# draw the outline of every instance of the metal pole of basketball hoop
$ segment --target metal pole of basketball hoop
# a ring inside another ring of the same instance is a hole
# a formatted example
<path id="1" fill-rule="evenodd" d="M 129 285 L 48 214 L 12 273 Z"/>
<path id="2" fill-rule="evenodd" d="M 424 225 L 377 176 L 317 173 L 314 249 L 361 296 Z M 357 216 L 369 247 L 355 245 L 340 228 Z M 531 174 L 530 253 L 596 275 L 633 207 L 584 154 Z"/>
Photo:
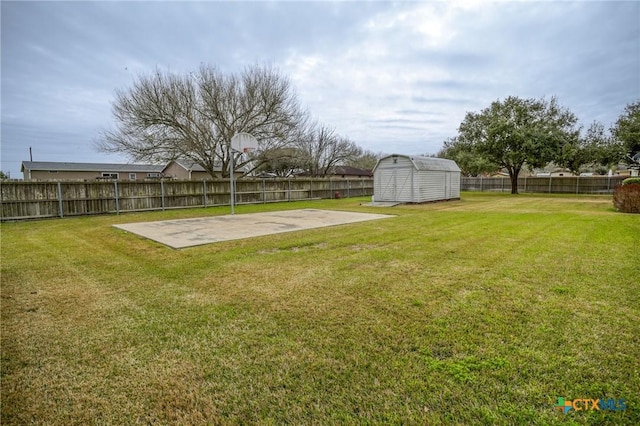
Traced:
<path id="1" fill-rule="evenodd" d="M 234 151 L 231 147 L 230 150 L 230 197 L 231 215 L 234 215 L 235 193 L 235 184 L 234 161 Z"/>
<path id="2" fill-rule="evenodd" d="M 250 134 L 241 132 L 234 135 L 231 140 L 229 149 L 230 165 L 230 197 L 231 215 L 234 215 L 235 199 L 235 179 L 234 156 L 234 152 L 244 153 L 245 152 L 249 152 L 258 148 L 258 142 L 256 138 Z"/>

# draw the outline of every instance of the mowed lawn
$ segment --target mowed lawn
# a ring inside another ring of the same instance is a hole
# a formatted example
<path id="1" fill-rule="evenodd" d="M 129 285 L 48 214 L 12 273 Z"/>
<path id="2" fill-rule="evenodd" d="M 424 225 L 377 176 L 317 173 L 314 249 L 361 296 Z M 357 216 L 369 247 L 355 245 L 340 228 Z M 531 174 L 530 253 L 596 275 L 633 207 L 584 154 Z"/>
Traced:
<path id="1" fill-rule="evenodd" d="M 640 424 L 640 216 L 614 212 L 610 197 L 463 193 L 461 201 L 381 208 L 359 206 L 365 199 L 330 200 L 237 207 L 237 213 L 304 208 L 318 208 L 394 214 L 394 218 L 174 250 L 110 226 L 119 223 L 228 214 L 226 207 L 1 224 L 1 328 L 1 424 L 526 424 Z M 554 408 L 559 399 L 626 399 L 625 411 L 571 411 L 566 415 Z"/>

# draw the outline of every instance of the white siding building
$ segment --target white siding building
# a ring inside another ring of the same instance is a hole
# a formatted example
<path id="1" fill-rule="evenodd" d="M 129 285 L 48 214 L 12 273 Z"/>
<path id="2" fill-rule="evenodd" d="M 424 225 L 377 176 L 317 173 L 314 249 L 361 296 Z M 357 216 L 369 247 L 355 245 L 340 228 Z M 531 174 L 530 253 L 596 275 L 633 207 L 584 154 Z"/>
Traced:
<path id="1" fill-rule="evenodd" d="M 380 159 L 373 170 L 374 178 L 374 202 L 397 202 L 418 203 L 442 200 L 460 199 L 460 169 L 454 161 L 440 158 L 400 155 L 394 154 Z"/>

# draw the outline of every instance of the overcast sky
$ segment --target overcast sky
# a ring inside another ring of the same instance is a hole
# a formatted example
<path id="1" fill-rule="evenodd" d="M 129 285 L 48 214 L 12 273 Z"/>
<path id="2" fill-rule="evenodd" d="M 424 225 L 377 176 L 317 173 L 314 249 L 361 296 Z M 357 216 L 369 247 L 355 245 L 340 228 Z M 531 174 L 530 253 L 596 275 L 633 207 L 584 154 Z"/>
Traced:
<path id="1" fill-rule="evenodd" d="M 126 162 L 127 158 L 97 152 L 92 145 L 102 130 L 114 124 L 110 110 L 115 90 L 129 87 L 136 77 L 158 68 L 182 73 L 197 69 L 202 62 L 214 65 L 226 72 L 236 72 L 251 64 L 271 65 L 290 78 L 302 105 L 317 119 L 364 148 L 376 152 L 411 154 L 437 153 L 446 137 L 454 136 L 466 112 L 480 110 L 510 95 L 533 98 L 557 96 L 560 103 L 574 112 L 585 126 L 596 120 L 609 127 L 623 111 L 625 105 L 640 98 L 640 2 L 398 2 L 159 2 L 15 2 L 1 1 L 1 170 L 21 179 L 20 163 L 29 159 L 29 146 L 33 149 L 33 161 Z"/>

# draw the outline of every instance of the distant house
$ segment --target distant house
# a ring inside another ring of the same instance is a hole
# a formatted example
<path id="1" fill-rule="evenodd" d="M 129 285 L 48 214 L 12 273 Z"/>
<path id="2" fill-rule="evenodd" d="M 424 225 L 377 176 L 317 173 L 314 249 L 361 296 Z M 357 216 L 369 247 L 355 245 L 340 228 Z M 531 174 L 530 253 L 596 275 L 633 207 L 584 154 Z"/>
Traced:
<path id="1" fill-rule="evenodd" d="M 577 176 L 569 170 L 564 168 L 552 167 L 548 167 L 543 169 L 537 169 L 533 171 L 535 177 L 570 177 Z"/>
<path id="2" fill-rule="evenodd" d="M 200 165 L 192 161 L 181 159 L 169 161 L 162 171 L 163 177 L 167 178 L 181 180 L 205 180 L 212 179 L 212 176 Z M 222 177 L 222 163 L 219 161 L 214 161 L 214 173 L 216 173 L 216 177 Z M 243 168 L 235 168 L 235 176 L 238 177 L 243 175 Z"/>
<path id="3" fill-rule="evenodd" d="M 164 168 L 162 172 L 165 177 L 181 180 L 196 180 L 211 179 L 210 174 L 200 165 L 191 161 L 179 159 L 170 161 Z M 215 167 L 216 171 L 221 171 L 221 166 Z"/>
<path id="4" fill-rule="evenodd" d="M 164 166 L 160 165 L 128 164 L 84 163 L 62 162 L 54 162 L 22 161 L 21 170 L 24 180 L 42 180 L 46 181 L 69 180 L 87 180 L 104 179 L 137 180 L 160 178 Z"/>
<path id="5" fill-rule="evenodd" d="M 329 178 L 333 177 L 349 179 L 350 178 L 373 178 L 373 171 L 349 166 L 335 166 L 330 168 L 325 176 Z M 312 176 L 308 171 L 301 171 L 295 174 L 295 176 L 305 177 Z"/>
<path id="6" fill-rule="evenodd" d="M 171 161 L 165 165 L 86 163 L 60 162 L 45 162 L 23 161 L 21 168 L 24 180 L 54 181 L 69 180 L 94 180 L 98 179 L 139 180 L 163 178 L 181 180 L 207 180 L 212 178 L 208 172 L 200 165 L 192 161 L 181 159 Z M 371 171 L 347 166 L 339 166 L 332 169 L 328 176 L 334 176 L 344 178 L 370 178 L 374 175 Z M 218 161 L 214 165 L 214 172 L 218 178 L 222 175 L 222 163 Z M 236 177 L 242 176 L 246 168 L 236 168 Z M 271 176 L 258 175 L 254 177 L 262 178 Z"/>
<path id="7" fill-rule="evenodd" d="M 568 169 L 563 169 L 559 168 L 552 171 L 551 172 L 551 176 L 554 177 L 572 177 L 576 175 Z"/>
<path id="8" fill-rule="evenodd" d="M 335 166 L 331 172 L 330 175 L 343 178 L 372 178 L 374 173 L 370 170 L 362 169 L 354 167 L 348 166 Z"/>
<path id="9" fill-rule="evenodd" d="M 635 177 L 640 176 L 640 165 L 635 165 L 629 166 L 621 164 L 619 164 L 612 172 L 614 175 Z"/>

